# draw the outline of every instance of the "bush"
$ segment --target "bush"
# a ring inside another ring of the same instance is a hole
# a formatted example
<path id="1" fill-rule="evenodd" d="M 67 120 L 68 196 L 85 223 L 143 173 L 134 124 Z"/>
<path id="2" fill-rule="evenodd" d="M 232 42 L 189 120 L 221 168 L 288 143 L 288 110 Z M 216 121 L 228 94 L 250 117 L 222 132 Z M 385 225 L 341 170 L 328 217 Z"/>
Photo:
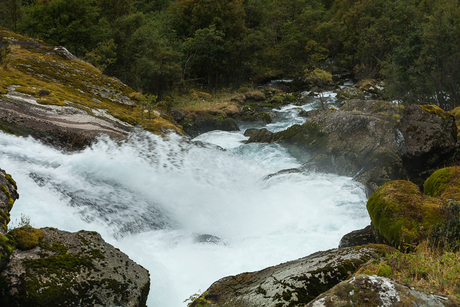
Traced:
<path id="1" fill-rule="evenodd" d="M 447 205 L 443 206 L 442 210 L 445 216 L 445 221 L 438 223 L 433 226 L 428 234 L 428 240 L 429 246 L 433 249 L 440 248 L 445 250 L 454 252 L 459 251 L 460 247 L 460 203 L 455 201 L 450 201 Z"/>

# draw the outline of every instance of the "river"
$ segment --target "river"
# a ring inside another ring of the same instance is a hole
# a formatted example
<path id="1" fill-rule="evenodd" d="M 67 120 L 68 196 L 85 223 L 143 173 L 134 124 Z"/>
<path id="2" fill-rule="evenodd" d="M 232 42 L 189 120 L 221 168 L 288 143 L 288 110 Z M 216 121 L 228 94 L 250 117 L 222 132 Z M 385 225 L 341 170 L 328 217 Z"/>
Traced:
<path id="1" fill-rule="evenodd" d="M 255 125 L 242 124 L 240 132 L 215 131 L 203 134 L 192 141 L 174 134 L 165 138 L 140 131 L 133 133 L 127 141 L 119 143 L 103 137 L 91 147 L 79 152 L 65 153 L 34 140 L 0 133 L 0 166 L 16 180 L 20 197 L 12 209 L 10 226 L 18 225 L 22 215 L 30 217 L 31 225 L 38 228 L 48 226 L 74 232 L 82 229 L 98 231 L 106 241 L 119 248 L 150 271 L 151 287 L 147 306 L 152 307 L 168 307 L 187 306 L 183 301 L 193 294 L 204 291 L 215 281 L 226 276 L 260 269 L 305 256 L 317 251 L 335 248 L 344 234 L 367 226 L 370 221 L 365 207 L 366 198 L 363 186 L 348 177 L 317 173 L 287 173 L 266 178 L 280 170 L 298 167 L 305 161 L 291 153 L 290 149 L 277 144 L 245 144 L 244 130 Z M 297 115 L 301 108 L 308 110 L 314 107 L 313 102 L 300 107 L 286 106 L 276 112 L 276 120 L 265 127 L 274 132 L 305 120 Z"/>

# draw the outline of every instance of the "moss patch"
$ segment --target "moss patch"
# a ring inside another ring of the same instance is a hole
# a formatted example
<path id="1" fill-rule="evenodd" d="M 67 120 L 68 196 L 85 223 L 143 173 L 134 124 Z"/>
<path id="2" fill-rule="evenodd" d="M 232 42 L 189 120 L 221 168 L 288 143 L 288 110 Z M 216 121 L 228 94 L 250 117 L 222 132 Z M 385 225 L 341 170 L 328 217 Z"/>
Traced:
<path id="1" fill-rule="evenodd" d="M 417 185 L 409 181 L 397 180 L 385 184 L 376 191 L 369 199 L 367 203 L 367 208 L 373 224 L 382 236 L 392 245 L 400 249 L 405 250 L 415 247 L 425 236 L 431 226 L 443 220 L 441 210 L 442 201 L 441 199 L 423 195 Z"/>
<path id="2" fill-rule="evenodd" d="M 16 247 L 21 250 L 28 250 L 33 248 L 39 245 L 40 240 L 43 239 L 44 235 L 43 231 L 39 229 L 36 229 L 30 226 L 22 226 L 24 227 L 16 228 L 9 232 L 9 235 L 13 237 L 15 242 Z"/>
<path id="3" fill-rule="evenodd" d="M 460 201 L 460 166 L 455 166 L 441 169 L 435 172 L 425 181 L 424 186 L 424 194 L 434 197 L 440 197 L 446 199 L 450 199 Z"/>
<path id="4" fill-rule="evenodd" d="M 6 174 L 5 177 L 6 180 L 15 187 L 16 190 L 17 188 L 16 182 L 15 182 L 10 174 Z"/>
<path id="5" fill-rule="evenodd" d="M 434 114 L 442 118 L 443 119 L 447 119 L 450 117 L 454 117 L 454 116 L 451 112 L 445 111 L 439 107 L 434 105 L 420 105 L 420 107 L 429 113 Z"/>

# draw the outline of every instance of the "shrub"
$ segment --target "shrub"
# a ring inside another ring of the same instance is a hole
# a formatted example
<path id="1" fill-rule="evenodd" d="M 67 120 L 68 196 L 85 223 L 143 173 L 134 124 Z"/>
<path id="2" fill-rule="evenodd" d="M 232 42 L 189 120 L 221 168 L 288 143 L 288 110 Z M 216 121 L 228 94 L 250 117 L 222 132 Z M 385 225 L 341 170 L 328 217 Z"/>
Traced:
<path id="1" fill-rule="evenodd" d="M 428 240 L 429 246 L 433 249 L 440 248 L 446 251 L 450 251 L 455 252 L 460 249 L 460 203 L 455 201 L 451 201 L 443 206 L 442 210 L 445 216 L 445 221 L 434 224 L 428 234 Z"/>

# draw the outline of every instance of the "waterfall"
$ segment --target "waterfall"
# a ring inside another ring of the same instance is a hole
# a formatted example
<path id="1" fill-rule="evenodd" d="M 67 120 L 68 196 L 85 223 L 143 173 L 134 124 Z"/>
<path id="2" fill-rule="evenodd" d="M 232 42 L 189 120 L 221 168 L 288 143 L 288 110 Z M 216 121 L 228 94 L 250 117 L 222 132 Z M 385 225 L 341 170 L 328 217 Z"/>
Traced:
<path id="1" fill-rule="evenodd" d="M 164 138 L 139 130 L 121 143 L 102 137 L 90 147 L 80 152 L 67 153 L 46 146 L 31 138 L 24 138 L 0 133 L 0 166 L 13 176 L 17 183 L 20 196 L 13 207 L 10 226 L 14 226 L 23 214 L 30 217 L 32 226 L 39 227 L 48 226 L 70 231 L 83 229 L 97 231 L 110 243 L 119 248 L 135 261 L 150 271 L 151 287 L 147 304 L 151 307 L 169 307 L 185 306 L 184 300 L 194 293 L 205 290 L 215 281 L 226 276 L 260 269 L 305 256 L 314 252 L 337 247 L 340 237 L 349 232 L 369 225 L 369 218 L 365 208 L 366 198 L 363 186 L 348 177 L 316 173 L 285 173 L 266 177 L 280 170 L 298 167 L 303 163 L 292 156 L 287 149 L 278 144 L 243 144 L 246 139 L 241 132 L 213 131 L 192 140 L 172 134 Z M 299 118 L 281 112 L 299 112 L 291 107 L 278 111 L 281 118 Z"/>

